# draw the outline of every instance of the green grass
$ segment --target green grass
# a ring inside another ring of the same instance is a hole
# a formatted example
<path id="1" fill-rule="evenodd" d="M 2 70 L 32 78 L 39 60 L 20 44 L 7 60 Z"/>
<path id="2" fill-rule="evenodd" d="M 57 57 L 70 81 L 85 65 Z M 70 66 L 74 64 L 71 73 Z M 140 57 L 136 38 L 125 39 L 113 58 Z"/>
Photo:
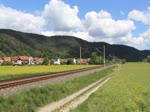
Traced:
<path id="1" fill-rule="evenodd" d="M 29 91 L 21 93 L 16 95 L 10 96 L 6 98 L 0 97 L 0 112 L 34 112 L 37 108 L 37 107 L 45 105 L 52 102 L 56 101 L 73 93 L 79 90 L 96 81 L 110 74 L 115 70 L 117 66 L 115 66 L 101 71 L 100 72 L 96 72 L 88 75 L 79 77 L 74 79 L 63 82 L 62 83 L 54 84 L 44 87 L 40 88 L 36 88 L 32 89 Z"/>
<path id="2" fill-rule="evenodd" d="M 146 63 L 128 63 L 124 65 L 123 65 L 121 70 L 108 82 L 101 88 L 95 93 L 91 95 L 89 99 L 77 108 L 71 111 L 72 112 L 150 112 L 150 68 L 150 64 Z"/>
<path id="3" fill-rule="evenodd" d="M 64 65 L 56 66 L 58 65 L 54 65 L 52 66 L 0 66 L 0 79 L 5 79 L 19 77 L 29 76 L 34 75 L 43 74 L 57 72 L 71 70 L 75 69 L 79 69 L 80 67 L 80 65 Z M 82 68 L 91 67 L 96 65 L 82 65 Z"/>

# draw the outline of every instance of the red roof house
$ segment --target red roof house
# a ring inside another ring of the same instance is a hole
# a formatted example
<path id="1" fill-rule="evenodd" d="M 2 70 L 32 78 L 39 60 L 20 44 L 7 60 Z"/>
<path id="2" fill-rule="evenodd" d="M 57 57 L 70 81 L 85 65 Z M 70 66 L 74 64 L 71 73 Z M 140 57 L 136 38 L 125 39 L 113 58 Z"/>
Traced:
<path id="1" fill-rule="evenodd" d="M 35 63 L 38 64 L 42 64 L 44 60 L 44 58 L 35 57 L 34 60 Z"/>
<path id="2" fill-rule="evenodd" d="M 11 58 L 9 57 L 4 57 L 3 60 L 4 58 L 4 62 L 11 62 Z"/>
<path id="3" fill-rule="evenodd" d="M 25 56 L 18 56 L 20 60 L 25 61 L 29 61 L 29 58 L 31 57 Z"/>
<path id="4" fill-rule="evenodd" d="M 61 59 L 61 63 L 67 63 L 68 59 Z"/>

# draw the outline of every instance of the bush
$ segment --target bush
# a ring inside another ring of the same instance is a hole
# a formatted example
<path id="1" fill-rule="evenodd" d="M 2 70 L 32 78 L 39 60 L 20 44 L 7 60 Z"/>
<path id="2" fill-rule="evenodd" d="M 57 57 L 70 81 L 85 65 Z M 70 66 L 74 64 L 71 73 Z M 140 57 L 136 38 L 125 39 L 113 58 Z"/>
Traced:
<path id="1" fill-rule="evenodd" d="M 148 56 L 147 57 L 147 62 L 150 63 L 150 55 Z"/>
<path id="2" fill-rule="evenodd" d="M 126 63 L 126 59 L 122 59 L 122 64 L 125 64 Z"/>
<path id="3" fill-rule="evenodd" d="M 48 65 L 49 64 L 49 60 L 47 56 L 45 57 L 44 58 L 43 65 Z"/>
<path id="4" fill-rule="evenodd" d="M 8 66 L 12 65 L 12 62 L 4 62 L 0 65 L 5 66 L 5 65 Z"/>
<path id="5" fill-rule="evenodd" d="M 68 65 L 74 64 L 73 61 L 72 57 L 71 59 L 70 57 L 67 62 L 67 66 Z"/>

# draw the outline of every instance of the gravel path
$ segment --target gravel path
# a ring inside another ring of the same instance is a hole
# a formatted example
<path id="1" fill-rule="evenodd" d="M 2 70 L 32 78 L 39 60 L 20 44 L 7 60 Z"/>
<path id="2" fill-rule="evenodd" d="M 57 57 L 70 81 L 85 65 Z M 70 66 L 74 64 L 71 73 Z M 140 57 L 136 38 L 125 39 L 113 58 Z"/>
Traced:
<path id="1" fill-rule="evenodd" d="M 93 83 L 90 85 L 71 95 L 67 97 L 56 102 L 54 102 L 50 104 L 45 106 L 38 109 L 37 112 L 49 112 L 53 111 L 57 109 L 59 109 L 59 112 L 68 112 L 72 109 L 77 107 L 78 105 L 82 103 L 93 93 L 100 87 L 108 81 L 111 77 L 106 78 L 106 77 L 102 79 L 101 79 L 94 83 Z M 118 70 L 115 71 L 115 72 L 110 75 L 110 76 L 117 72 Z M 62 105 L 65 105 L 66 104 L 68 105 L 64 106 Z M 66 103 L 70 103 L 68 104 Z M 102 81 L 103 80 L 105 81 Z"/>
<path id="2" fill-rule="evenodd" d="M 58 108 L 64 105 L 77 97 L 83 93 L 97 84 L 101 81 L 102 81 L 102 79 L 90 85 L 85 88 L 84 88 L 77 92 L 67 97 L 56 102 L 54 102 L 50 104 L 45 106 L 46 107 L 38 108 L 40 109 L 36 112 L 49 112 L 53 111 Z M 101 86 L 106 82 L 108 81 L 108 79 L 106 80 L 98 86 L 91 90 L 85 94 L 84 94 L 81 96 L 76 100 L 72 102 L 68 105 L 59 111 L 62 112 L 69 112 L 69 110 L 74 108 L 78 105 L 86 100 L 89 96 L 90 95 L 94 92 Z"/>

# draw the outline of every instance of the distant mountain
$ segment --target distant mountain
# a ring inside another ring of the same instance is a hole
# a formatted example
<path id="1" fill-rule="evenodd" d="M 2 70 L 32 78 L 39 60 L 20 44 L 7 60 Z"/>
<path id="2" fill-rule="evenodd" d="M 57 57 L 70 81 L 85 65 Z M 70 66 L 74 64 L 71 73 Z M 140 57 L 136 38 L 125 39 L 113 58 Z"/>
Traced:
<path id="1" fill-rule="evenodd" d="M 50 58 L 59 57 L 65 58 L 70 57 L 79 57 L 80 55 L 80 46 L 82 49 L 82 57 L 89 57 L 92 52 L 97 52 L 98 56 L 102 54 L 96 50 L 96 48 L 103 52 L 103 47 L 105 44 L 106 53 L 106 57 L 108 57 L 110 55 L 115 56 L 122 59 L 126 59 L 128 61 L 139 61 L 144 60 L 142 59 L 148 56 L 146 55 L 150 55 L 150 50 L 145 50 L 141 51 L 132 47 L 127 46 L 123 45 L 112 45 L 107 43 L 101 42 L 90 42 L 71 36 L 53 36 L 49 37 L 41 35 L 26 33 L 10 30 L 2 29 L 0 31 L 0 57 L 3 56 L 9 56 L 24 55 L 28 55 L 42 57 L 46 56 L 46 55 L 50 57 Z"/>

